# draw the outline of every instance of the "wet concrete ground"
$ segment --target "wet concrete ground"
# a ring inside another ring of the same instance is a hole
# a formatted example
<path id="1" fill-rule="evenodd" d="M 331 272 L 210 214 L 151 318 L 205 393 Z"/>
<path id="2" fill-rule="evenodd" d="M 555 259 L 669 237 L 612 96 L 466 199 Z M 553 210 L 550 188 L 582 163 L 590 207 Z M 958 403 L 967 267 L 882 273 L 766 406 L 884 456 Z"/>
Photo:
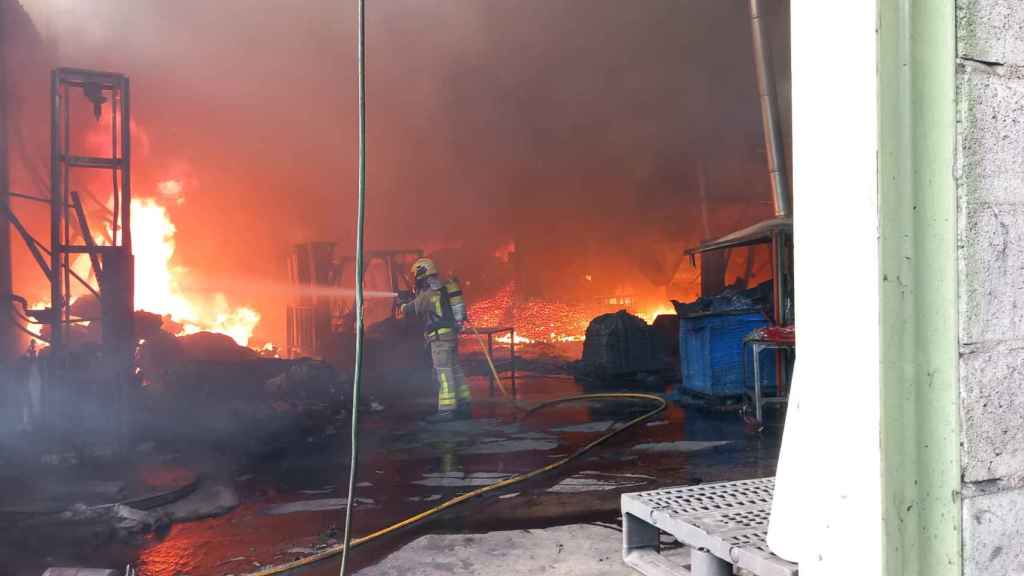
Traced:
<path id="1" fill-rule="evenodd" d="M 392 554 L 377 564 L 359 571 L 356 576 L 536 576 L 540 574 L 556 574 L 560 576 L 629 576 L 637 574 L 622 562 L 621 530 L 613 524 L 589 523 L 545 528 L 490 532 L 482 534 L 433 534 L 425 535 Z M 689 564 L 689 551 L 675 542 L 663 538 L 662 557 L 681 567 Z"/>
<path id="2" fill-rule="evenodd" d="M 486 379 L 473 379 L 474 409 L 471 421 L 427 425 L 419 418 L 430 406 L 390 407 L 364 414 L 354 528 L 355 535 L 367 534 L 473 488 L 535 469 L 566 455 L 605 432 L 652 408 L 649 403 L 637 401 L 583 402 L 552 407 L 522 420 L 508 402 L 489 398 Z M 353 551 L 353 568 L 366 568 L 422 534 L 532 528 L 587 522 L 616 522 L 619 493 L 675 485 L 773 475 L 779 443 L 776 435 L 751 435 L 736 413 L 714 414 L 673 405 L 665 412 L 602 445 L 584 457 L 548 475 L 462 505 L 431 520 Z M 60 549 L 39 565 L 137 566 L 138 573 L 149 576 L 246 574 L 262 566 L 294 560 L 340 540 L 348 457 L 347 420 L 340 420 L 326 434 L 297 443 L 278 454 L 232 471 L 240 505 L 223 516 L 178 524 L 133 544 L 107 544 L 86 550 Z M 584 392 L 570 376 L 522 376 L 518 383 L 518 399 L 528 404 Z M 309 574 L 336 574 L 337 558 L 302 571 Z M 34 574 L 35 562 L 23 562 L 19 574 Z M 622 390 L 636 391 L 625 383 Z"/>

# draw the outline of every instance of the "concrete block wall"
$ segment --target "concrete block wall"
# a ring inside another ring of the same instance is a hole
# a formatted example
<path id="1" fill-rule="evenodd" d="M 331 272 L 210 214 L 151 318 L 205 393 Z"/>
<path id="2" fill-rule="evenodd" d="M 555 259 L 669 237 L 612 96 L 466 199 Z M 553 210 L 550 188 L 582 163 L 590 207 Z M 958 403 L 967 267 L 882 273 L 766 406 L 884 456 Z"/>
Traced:
<path id="1" fill-rule="evenodd" d="M 966 576 L 1024 574 L 1024 0 L 957 0 L 957 163 L 959 267 L 961 428 L 963 571 Z"/>

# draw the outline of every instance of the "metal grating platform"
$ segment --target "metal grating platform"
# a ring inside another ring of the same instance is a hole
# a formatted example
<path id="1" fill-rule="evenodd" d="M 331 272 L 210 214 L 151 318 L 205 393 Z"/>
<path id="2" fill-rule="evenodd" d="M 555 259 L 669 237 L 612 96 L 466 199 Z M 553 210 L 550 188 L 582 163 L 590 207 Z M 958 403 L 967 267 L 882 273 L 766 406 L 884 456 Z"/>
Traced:
<path id="1" fill-rule="evenodd" d="M 623 553 L 625 562 L 646 576 L 723 576 L 733 574 L 733 567 L 761 576 L 794 576 L 798 574 L 797 566 L 772 554 L 765 542 L 774 486 L 774 477 L 667 489 L 622 495 L 621 502 L 623 517 Z M 691 567 L 687 569 L 667 562 L 659 553 L 659 532 L 668 533 L 691 549 Z"/>

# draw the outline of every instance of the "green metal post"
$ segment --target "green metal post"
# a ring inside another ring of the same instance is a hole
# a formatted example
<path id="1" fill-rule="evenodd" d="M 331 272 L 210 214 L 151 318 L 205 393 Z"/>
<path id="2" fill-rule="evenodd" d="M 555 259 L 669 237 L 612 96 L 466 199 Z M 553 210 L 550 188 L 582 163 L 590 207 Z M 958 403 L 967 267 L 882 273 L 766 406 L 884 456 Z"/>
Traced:
<path id="1" fill-rule="evenodd" d="M 954 0 L 879 0 L 879 228 L 881 317 L 882 461 L 884 512 L 884 562 L 886 575 L 960 575 L 961 569 L 957 355 L 956 191 L 954 177 L 955 111 L 955 23 Z"/>

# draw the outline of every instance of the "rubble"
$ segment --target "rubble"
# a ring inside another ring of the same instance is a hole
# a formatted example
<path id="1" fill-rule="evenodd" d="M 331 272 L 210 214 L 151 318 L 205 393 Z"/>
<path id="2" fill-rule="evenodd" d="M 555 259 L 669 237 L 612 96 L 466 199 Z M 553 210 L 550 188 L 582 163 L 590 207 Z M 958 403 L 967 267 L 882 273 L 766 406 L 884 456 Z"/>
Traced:
<path id="1" fill-rule="evenodd" d="M 198 332 L 190 335 L 178 336 L 178 342 L 180 343 L 186 359 L 196 361 L 241 362 L 259 357 L 255 351 L 243 346 L 238 345 L 230 336 L 209 332 Z"/>
<path id="2" fill-rule="evenodd" d="M 218 516 L 234 509 L 239 505 L 239 497 L 232 483 L 225 479 L 210 478 L 200 482 L 198 488 L 187 496 L 166 506 L 153 510 L 158 513 L 166 513 L 170 520 L 177 522 L 189 521 Z"/>
<path id="3" fill-rule="evenodd" d="M 287 363 L 283 372 L 265 381 L 264 390 L 272 396 L 281 398 L 285 397 L 295 400 L 317 400 L 324 401 L 336 397 L 337 392 L 334 387 L 338 381 L 338 376 L 334 368 L 328 364 L 308 359 L 299 359 Z"/>
<path id="4" fill-rule="evenodd" d="M 115 505 L 112 509 L 113 526 L 122 533 L 147 533 L 169 526 L 171 520 L 169 515 L 165 512 L 144 511 L 121 505 Z"/>
<path id="5" fill-rule="evenodd" d="M 708 314 L 732 312 L 746 310 L 760 310 L 770 308 L 772 285 L 771 281 L 766 281 L 753 288 L 746 289 L 738 285 L 728 287 L 720 293 L 710 297 L 702 297 L 690 303 L 683 303 L 673 300 L 673 304 L 679 317 L 683 318 Z"/>
<path id="6" fill-rule="evenodd" d="M 262 357 L 255 351 L 237 344 L 226 335 L 203 332 L 177 337 L 167 332 L 167 320 L 145 313 L 137 313 L 142 332 L 137 356 L 144 394 L 139 398 L 146 404 L 136 420 L 141 433 L 181 440 L 184 436 L 203 442 L 243 444 L 254 450 L 272 449 L 274 444 L 294 435 L 303 435 L 317 440 L 335 431 L 324 423 L 331 413 L 339 413 L 343 406 L 345 382 L 329 364 L 311 359 L 292 360 Z"/>
<path id="7" fill-rule="evenodd" d="M 239 503 L 238 495 L 231 484 L 220 480 L 211 479 L 198 483 L 197 489 L 175 491 L 177 496 L 148 504 L 149 499 L 140 499 L 136 501 L 94 505 L 77 502 L 64 510 L 56 517 L 61 523 L 108 525 L 122 535 L 142 534 L 165 529 L 175 522 L 182 522 L 217 516 L 234 509 Z M 40 526 L 53 521 L 45 516 L 37 516 L 32 522 Z"/>

